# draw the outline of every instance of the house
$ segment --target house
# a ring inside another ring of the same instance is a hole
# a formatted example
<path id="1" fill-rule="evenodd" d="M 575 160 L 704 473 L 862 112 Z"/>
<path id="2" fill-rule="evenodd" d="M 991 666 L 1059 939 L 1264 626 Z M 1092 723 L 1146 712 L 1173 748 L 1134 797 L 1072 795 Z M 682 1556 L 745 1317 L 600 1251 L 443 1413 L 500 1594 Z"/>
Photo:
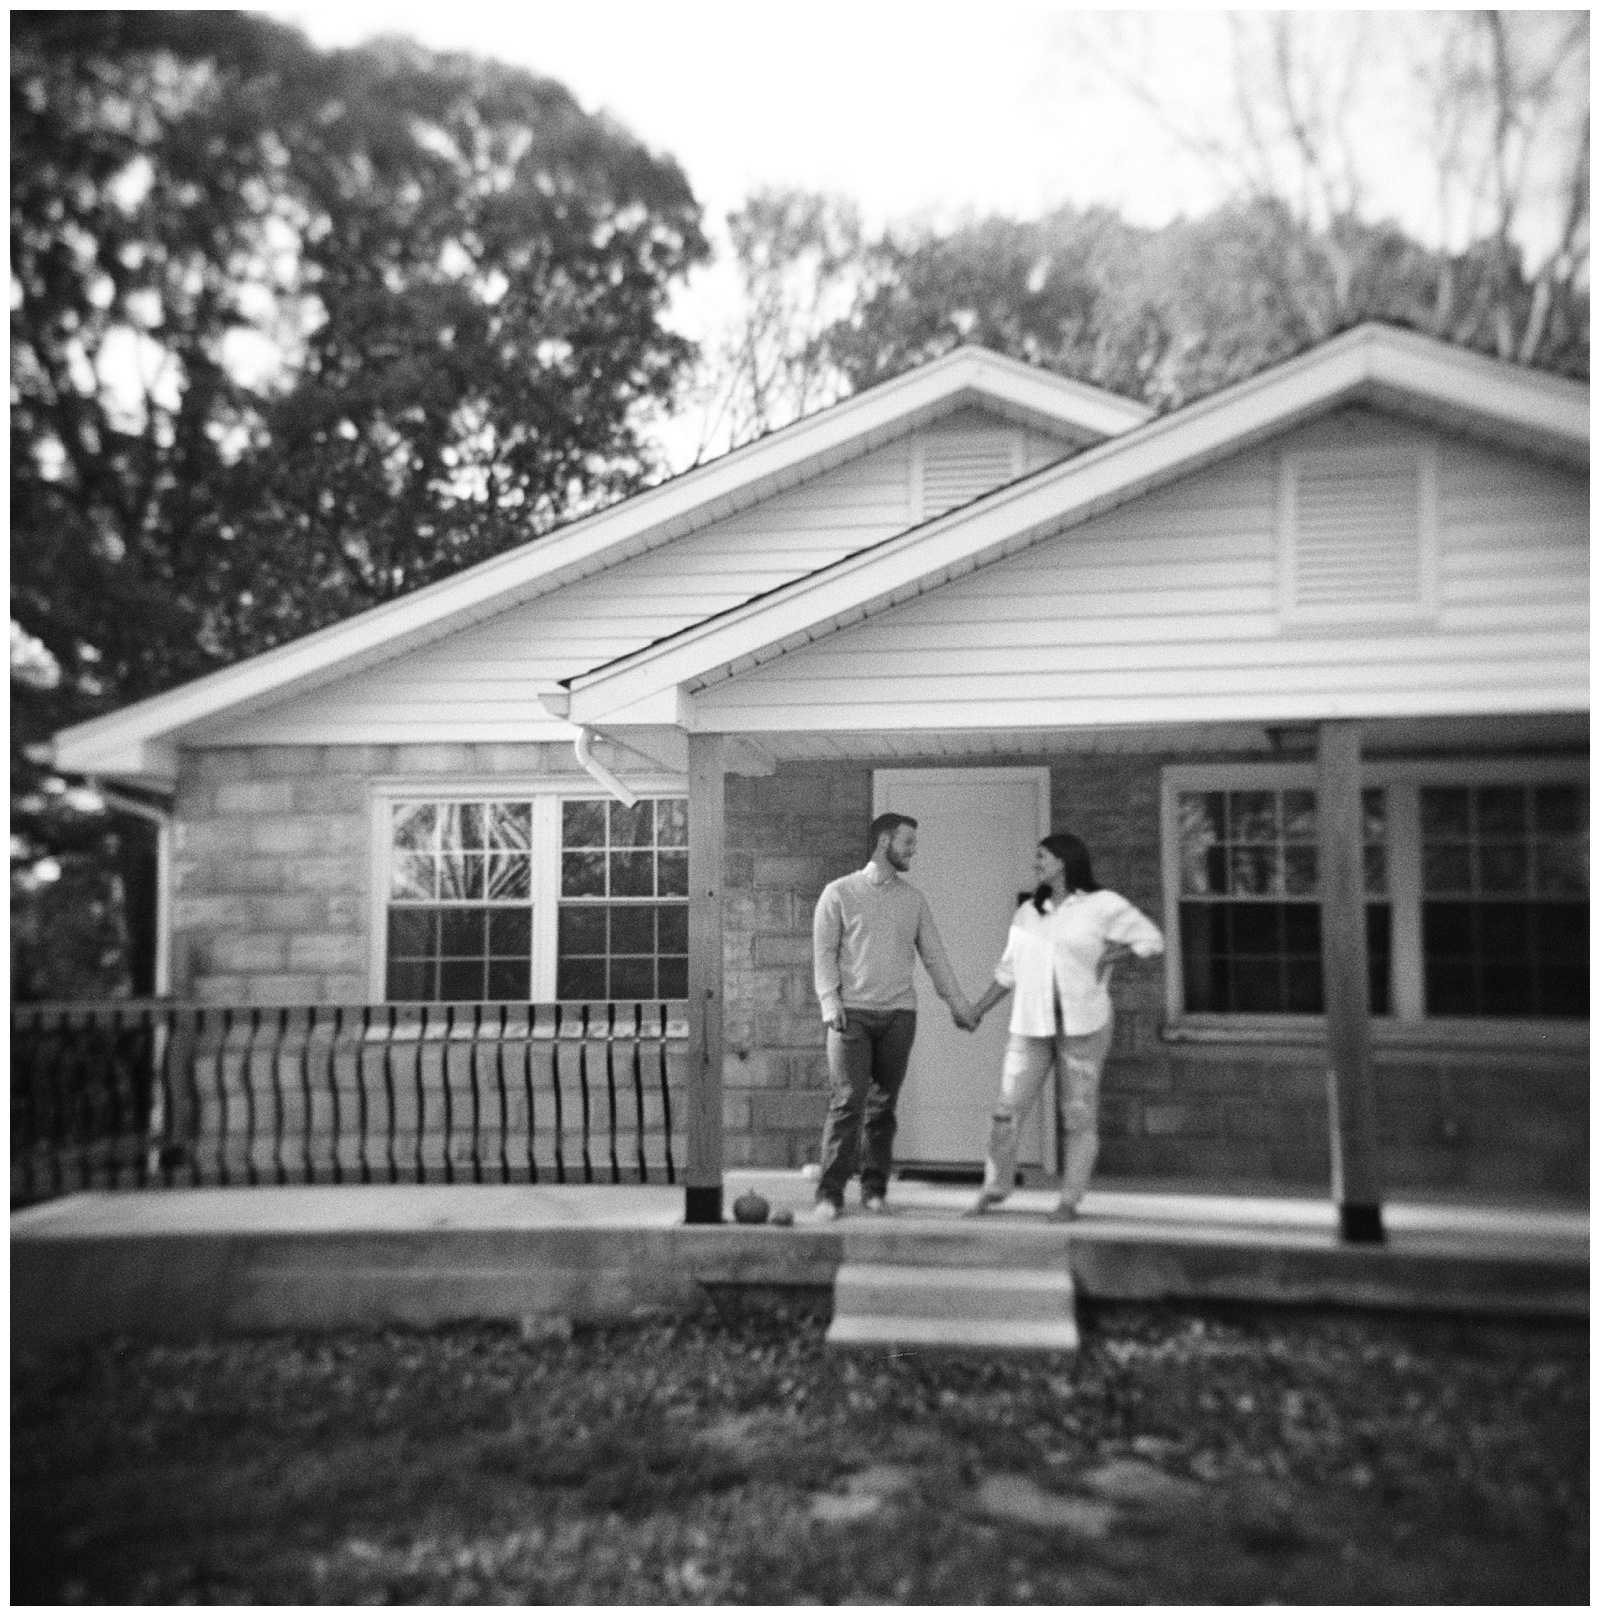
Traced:
<path id="1" fill-rule="evenodd" d="M 1101 1172 L 1130 1179 L 1335 1186 L 1357 1207 L 1390 1188 L 1587 1196 L 1588 388 L 1370 324 L 1160 419 L 1127 401 L 970 346 L 435 586 L 57 737 L 59 767 L 168 798 L 160 991 L 214 1005 L 688 999 L 690 1215 L 717 1207 L 722 1164 L 797 1165 L 814 1153 L 826 1100 L 820 1023 L 810 984 L 809 917 L 823 883 L 863 862 L 870 817 L 890 806 L 922 821 L 917 868 L 969 993 L 987 982 L 1036 839 L 1054 825 L 1085 835 L 1101 878 L 1159 919 L 1170 941 L 1164 963 L 1123 973 L 1103 1099 Z M 997 1079 L 1004 1015 L 962 1035 L 927 993 L 896 1151 L 930 1171 L 975 1161 Z M 1030 1160 L 1051 1166 L 1054 1130 L 1041 1123 Z"/>

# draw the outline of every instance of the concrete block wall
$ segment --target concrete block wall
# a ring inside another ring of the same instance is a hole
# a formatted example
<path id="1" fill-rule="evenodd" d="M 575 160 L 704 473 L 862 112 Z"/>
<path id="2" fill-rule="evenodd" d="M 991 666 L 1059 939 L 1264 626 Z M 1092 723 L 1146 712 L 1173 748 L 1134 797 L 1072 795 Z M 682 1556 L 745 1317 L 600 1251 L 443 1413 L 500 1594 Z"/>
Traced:
<path id="1" fill-rule="evenodd" d="M 398 775 L 437 777 L 442 791 L 457 777 L 567 775 L 588 786 L 569 746 L 553 744 L 247 747 L 196 750 L 185 754 L 177 798 L 173 888 L 173 986 L 175 995 L 204 1003 L 264 1005 L 365 1002 L 368 991 L 370 816 L 368 785 L 375 778 Z M 639 766 L 637 758 L 602 746 L 595 754 L 613 767 Z"/>
<path id="2" fill-rule="evenodd" d="M 1119 966 L 1114 988 L 1118 1025 L 1102 1088 L 1100 1171 L 1119 1177 L 1196 1180 L 1240 1187 L 1275 1184 L 1322 1189 L 1330 1177 L 1326 1072 L 1320 1050 L 1304 1044 L 1184 1044 L 1164 1040 L 1164 974 L 1156 964 Z M 1587 1195 L 1589 1128 L 1587 1058 L 1525 1049 L 1398 1050 L 1379 1046 L 1373 1051 L 1386 1182 L 1392 1189 Z M 1224 760 L 1145 755 L 1052 759 L 1052 821 L 1083 836 L 1093 851 L 1097 878 L 1160 922 L 1163 914 L 1159 856 L 1160 773 L 1166 763 Z"/>
<path id="3" fill-rule="evenodd" d="M 810 941 L 813 911 L 826 883 L 863 865 L 870 854 L 871 766 L 855 764 L 785 764 L 773 776 L 728 780 L 725 943 L 727 1053 L 724 1066 L 725 1158 L 729 1166 L 793 1167 L 817 1158 L 828 1099 L 824 1036 L 813 984 Z"/>
<path id="4" fill-rule="evenodd" d="M 871 797 L 871 765 L 784 765 L 768 779 L 729 781 L 727 891 L 728 1057 L 724 1068 L 728 1164 L 790 1167 L 815 1157 L 827 1100 L 823 1038 L 810 974 L 809 919 L 823 884 L 865 861 Z M 1157 963 L 1120 966 L 1112 987 L 1118 1025 L 1102 1088 L 1100 1172 L 1116 1178 L 1196 1182 L 1245 1189 L 1272 1185 L 1323 1190 L 1330 1176 L 1325 1066 L 1314 1045 L 1186 1044 L 1165 1039 L 1164 967 Z M 1375 1051 L 1386 1181 L 1395 1190 L 1588 1195 L 1588 1083 L 1585 1057 L 1498 1050 L 1380 1050 Z M 1097 877 L 1160 922 L 1163 914 L 1159 851 L 1160 770 L 1165 763 L 1207 761 L 1142 754 L 1052 757 L 1052 824 L 1082 834 L 1093 852 Z"/>
<path id="5" fill-rule="evenodd" d="M 363 1005 L 369 998 L 371 781 L 398 775 L 437 779 L 442 794 L 461 778 L 559 776 L 582 790 L 592 786 L 567 745 L 521 745 L 206 748 L 185 755 L 177 799 L 173 886 L 174 996 L 207 1006 Z M 437 1052 L 401 1042 L 391 1050 L 368 1048 L 359 1079 L 347 1057 L 335 1060 L 321 1044 L 307 1064 L 315 1076 L 308 1145 L 322 1177 L 337 1154 L 346 1176 L 359 1169 L 359 1146 L 350 1127 L 366 1083 L 372 1162 L 393 1150 L 406 1177 L 419 1150 L 437 1179 L 447 1150 L 458 1174 L 470 1176 L 474 1153 L 499 1173 L 500 1068 L 464 1050 L 453 1050 L 450 1083 L 454 1113 L 447 1139 L 441 1122 L 446 1085 Z M 213 1171 L 220 1105 L 228 1107 L 231 1179 L 246 1177 L 246 1155 L 259 1175 L 275 1176 L 277 1130 L 291 1141 L 287 1170 L 299 1177 L 305 1109 L 298 1046 L 291 1046 L 276 1077 L 269 1058 L 209 1060 L 192 1082 L 200 1113 L 176 1129 L 193 1146 L 196 1168 Z M 609 1178 L 606 1048 L 565 1033 L 559 1048 L 541 1042 L 526 1076 L 516 1047 L 507 1064 L 505 1145 L 516 1176 L 525 1176 L 531 1149 L 548 1177 L 555 1162 L 555 1090 L 565 1091 L 562 1156 L 572 1177 L 582 1179 L 580 1069 L 590 1076 L 593 1119 L 590 1147 L 596 1172 Z M 634 1094 L 631 1068 L 618 1074 L 621 1171 L 632 1176 L 640 1130 L 650 1172 L 660 1174 L 669 1153 L 684 1161 L 683 1062 L 675 1052 L 667 1062 L 673 1127 L 669 1145 L 657 1071 L 647 1062 L 642 1101 Z M 660 771 L 619 748 L 601 745 L 595 754 L 612 769 Z M 376 1084 L 370 1067 L 393 1054 L 394 1093 Z M 486 1132 L 470 1127 L 473 1091 L 479 1094 Z M 253 1139 L 240 1132 L 243 1117 L 267 1118 Z M 337 1149 L 330 1128 L 336 1102 L 345 1121 Z M 420 1139 L 417 1106 L 425 1108 Z"/>
<path id="6" fill-rule="evenodd" d="M 586 783 L 567 746 L 222 748 L 188 755 L 179 794 L 174 893 L 174 993 L 211 1004 L 362 1003 L 367 995 L 369 844 L 368 780 L 400 773 L 437 777 L 561 774 Z M 793 1167 L 815 1157 L 827 1101 L 823 1032 L 811 981 L 810 920 L 823 884 L 865 862 L 871 810 L 870 763 L 784 764 L 769 778 L 729 778 L 727 795 L 725 1157 L 729 1166 Z M 1103 1087 L 1101 1173 L 1120 1178 L 1197 1181 L 1237 1187 L 1277 1184 L 1321 1188 L 1328 1183 L 1326 1088 L 1320 1053 L 1312 1046 L 1178 1043 L 1164 1039 L 1163 975 L 1158 965 L 1120 967 L 1114 986 L 1118 1025 Z M 1379 1050 L 1376 1057 L 1388 1180 L 1392 1187 L 1588 1194 L 1587 1059 L 1535 1051 Z M 1159 781 L 1163 756 L 1052 757 L 1052 824 L 1079 832 L 1093 849 L 1097 878 L 1160 920 Z M 603 760 L 625 770 L 638 761 L 602 750 Z"/>

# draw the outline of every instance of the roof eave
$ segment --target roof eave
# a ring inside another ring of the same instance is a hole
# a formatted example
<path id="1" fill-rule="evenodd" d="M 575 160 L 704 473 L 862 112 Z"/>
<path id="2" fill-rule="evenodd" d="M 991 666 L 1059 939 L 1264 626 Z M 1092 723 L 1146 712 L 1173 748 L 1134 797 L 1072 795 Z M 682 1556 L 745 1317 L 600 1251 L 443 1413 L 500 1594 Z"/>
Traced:
<path id="1" fill-rule="evenodd" d="M 576 569 L 593 569 L 600 557 L 663 528 L 672 538 L 703 520 L 720 520 L 725 501 L 754 502 L 853 444 L 913 428 L 918 419 L 965 399 L 997 401 L 1092 438 L 1131 429 L 1151 417 L 1146 407 L 977 347 L 966 347 L 815 414 L 727 455 L 467 570 L 349 619 L 105 716 L 62 731 L 56 738 L 64 756 L 137 745 L 147 740 L 175 737 L 226 712 L 274 704 L 440 637 L 491 609 L 497 612 L 563 584 Z"/>
<path id="2" fill-rule="evenodd" d="M 839 592 L 829 586 L 874 568 L 888 573 L 893 559 L 915 548 L 929 551 L 928 575 L 943 583 L 949 566 L 969 569 L 1005 552 L 996 548 L 1001 524 L 991 519 L 1010 505 L 1019 513 L 1018 532 L 1038 534 L 1042 519 L 1024 515 L 1060 486 L 1084 485 L 1084 497 L 1041 525 L 1074 524 L 1348 402 L 1380 402 L 1389 395 L 1422 400 L 1535 436 L 1554 458 L 1588 457 L 1587 386 L 1509 366 L 1394 329 L 1370 324 L 1025 480 L 1001 489 L 937 521 L 890 539 L 641 650 L 567 681 L 573 722 L 600 722 L 607 712 L 641 699 L 651 682 L 636 675 L 654 663 L 667 683 L 697 679 L 757 652 L 737 630 L 811 593 L 821 602 Z M 941 561 L 949 536 L 969 527 L 979 536 L 997 530 L 987 543 Z M 1491 380 L 1511 393 L 1498 410 L 1487 407 L 1481 384 Z M 827 607 L 812 617 L 804 633 L 829 632 L 838 608 Z M 871 602 L 910 586 L 902 578 L 868 594 Z M 1166 459 L 1149 451 L 1176 437 L 1179 448 Z M 1130 468 L 1120 483 L 1104 474 L 1121 461 Z M 798 632 L 786 626 L 773 636 L 774 645 Z M 698 643 L 707 649 L 697 658 L 692 649 Z"/>

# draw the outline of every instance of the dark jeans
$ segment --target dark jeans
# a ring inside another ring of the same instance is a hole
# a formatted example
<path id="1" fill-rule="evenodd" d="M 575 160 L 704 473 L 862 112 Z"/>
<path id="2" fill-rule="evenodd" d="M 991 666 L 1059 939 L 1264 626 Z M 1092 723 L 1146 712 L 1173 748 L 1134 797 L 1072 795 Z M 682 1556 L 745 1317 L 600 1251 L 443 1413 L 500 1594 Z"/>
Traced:
<path id="1" fill-rule="evenodd" d="M 906 1072 L 916 1028 L 916 1012 L 909 1010 L 876 1011 L 847 1008 L 845 1031 L 826 1034 L 831 1096 L 823 1137 L 818 1197 L 842 1206 L 846 1183 L 859 1167 L 863 1198 L 886 1193 L 896 1126 L 895 1105 Z"/>

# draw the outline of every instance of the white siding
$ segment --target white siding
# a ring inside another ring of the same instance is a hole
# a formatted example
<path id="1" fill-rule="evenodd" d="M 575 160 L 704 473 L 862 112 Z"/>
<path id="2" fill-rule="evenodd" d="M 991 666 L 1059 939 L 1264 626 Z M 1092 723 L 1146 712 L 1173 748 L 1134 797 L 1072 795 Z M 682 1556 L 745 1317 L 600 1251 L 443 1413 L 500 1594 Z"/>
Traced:
<path id="1" fill-rule="evenodd" d="M 911 476 L 919 439 L 915 433 L 714 525 L 613 565 L 552 594 L 462 630 L 449 638 L 250 717 L 234 717 L 198 738 L 234 744 L 304 744 L 487 741 L 532 738 L 531 723 L 549 729 L 536 687 L 586 671 L 905 529 L 914 519 Z M 946 444 L 971 440 L 981 448 L 999 436 L 1019 446 L 1019 458 L 1032 470 L 1069 452 L 1047 435 L 1018 428 L 992 415 L 968 407 L 926 429 Z"/>
<path id="2" fill-rule="evenodd" d="M 1281 452 L 1424 441 L 1420 428 L 1362 411 L 1349 411 L 1180 482 L 877 616 L 697 693 L 701 723 L 756 729 L 951 728 L 997 725 L 1183 722 L 1582 707 L 1588 691 L 1588 480 L 1459 439 L 1439 438 L 1439 602 L 1428 624 L 1286 625 L 1278 607 L 1277 475 Z"/>

